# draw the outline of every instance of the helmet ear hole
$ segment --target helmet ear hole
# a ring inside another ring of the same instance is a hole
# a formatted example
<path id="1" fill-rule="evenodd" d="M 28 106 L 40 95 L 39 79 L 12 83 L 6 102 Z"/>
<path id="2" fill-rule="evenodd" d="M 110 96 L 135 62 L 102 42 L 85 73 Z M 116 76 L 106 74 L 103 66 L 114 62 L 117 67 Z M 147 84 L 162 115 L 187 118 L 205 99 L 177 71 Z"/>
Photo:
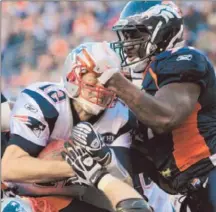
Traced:
<path id="1" fill-rule="evenodd" d="M 157 53 L 161 53 L 159 52 L 166 50 L 169 45 L 169 44 L 173 38 L 177 35 L 180 30 L 179 26 L 178 28 L 174 27 L 176 28 L 170 28 L 169 30 L 165 30 L 165 33 L 158 39 L 160 40 L 157 45 L 158 47 L 157 49 Z M 178 42 L 180 38 L 175 40 L 177 41 L 173 43 L 173 45 L 177 42 Z"/>
<path id="2" fill-rule="evenodd" d="M 173 34 L 173 30 L 169 30 L 171 31 L 168 31 L 164 34 L 162 38 L 161 37 L 162 42 L 159 42 L 158 45 L 158 51 L 160 52 L 165 50 L 168 45 L 169 42 L 173 36 L 174 32 Z"/>

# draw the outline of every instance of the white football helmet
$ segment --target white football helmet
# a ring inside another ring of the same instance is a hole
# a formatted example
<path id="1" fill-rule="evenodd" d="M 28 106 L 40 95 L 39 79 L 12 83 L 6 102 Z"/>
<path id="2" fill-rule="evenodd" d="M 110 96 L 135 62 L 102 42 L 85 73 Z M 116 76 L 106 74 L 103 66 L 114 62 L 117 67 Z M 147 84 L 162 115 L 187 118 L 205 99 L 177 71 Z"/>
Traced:
<path id="1" fill-rule="evenodd" d="M 115 66 L 116 61 L 112 60 L 112 54 L 115 54 L 111 48 L 110 48 L 108 43 L 104 42 L 94 42 L 82 44 L 73 50 L 67 57 L 64 65 L 63 82 L 67 93 L 70 98 L 72 98 L 81 103 L 83 109 L 89 113 L 96 115 L 101 111 L 112 106 L 113 101 L 115 98 L 115 94 L 111 91 L 101 85 L 97 85 L 91 86 L 93 85 L 88 84 L 82 80 L 82 75 L 88 72 L 92 72 L 99 76 L 107 69 L 111 67 Z M 83 89 L 85 92 L 94 93 L 94 98 L 87 98 L 83 93 Z M 120 63 L 120 59 L 118 62 Z"/>

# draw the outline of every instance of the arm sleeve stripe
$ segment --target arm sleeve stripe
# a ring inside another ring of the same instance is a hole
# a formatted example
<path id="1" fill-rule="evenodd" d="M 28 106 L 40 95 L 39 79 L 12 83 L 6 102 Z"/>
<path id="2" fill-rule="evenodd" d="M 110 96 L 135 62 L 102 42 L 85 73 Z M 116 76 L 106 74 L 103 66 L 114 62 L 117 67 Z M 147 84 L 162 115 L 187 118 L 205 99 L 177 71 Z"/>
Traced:
<path id="1" fill-rule="evenodd" d="M 48 124 L 50 133 L 51 134 L 53 130 L 57 119 L 59 114 L 55 107 L 46 99 L 42 96 L 36 92 L 28 89 L 26 89 L 22 91 L 22 92 L 28 95 L 35 100 L 35 101 L 39 106 L 44 116 L 44 117 Z"/>
<path id="2" fill-rule="evenodd" d="M 34 143 L 16 134 L 12 134 L 9 141 L 7 146 L 12 145 L 16 145 L 18 146 L 25 151 L 28 152 L 31 156 L 36 157 L 37 157 L 37 156 L 44 147 L 45 146 L 41 146 Z"/>

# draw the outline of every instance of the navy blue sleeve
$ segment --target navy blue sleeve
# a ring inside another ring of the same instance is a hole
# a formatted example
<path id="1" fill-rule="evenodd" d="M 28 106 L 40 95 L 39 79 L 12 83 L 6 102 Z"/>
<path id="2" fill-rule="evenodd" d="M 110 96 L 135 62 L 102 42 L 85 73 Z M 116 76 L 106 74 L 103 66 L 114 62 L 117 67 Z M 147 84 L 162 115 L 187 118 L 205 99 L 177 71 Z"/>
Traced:
<path id="1" fill-rule="evenodd" d="M 18 146 L 30 155 L 34 157 L 37 157 L 40 152 L 41 152 L 44 147 L 45 146 L 41 146 L 34 143 L 18 135 L 14 134 L 12 134 L 9 141 L 7 146 L 12 145 L 16 145 Z"/>
<path id="2" fill-rule="evenodd" d="M 187 52 L 186 52 L 175 54 L 168 59 L 164 63 L 160 64 L 160 72 L 158 80 L 159 86 L 160 87 L 164 86 L 164 85 L 177 82 L 179 83 L 184 82 L 188 82 L 195 83 L 200 85 L 202 89 L 206 88 L 208 83 L 208 63 L 205 56 L 202 54 L 195 51 L 189 51 Z"/>
<path id="3" fill-rule="evenodd" d="M 3 103 L 7 101 L 7 100 L 3 94 L 1 94 L 1 103 Z"/>

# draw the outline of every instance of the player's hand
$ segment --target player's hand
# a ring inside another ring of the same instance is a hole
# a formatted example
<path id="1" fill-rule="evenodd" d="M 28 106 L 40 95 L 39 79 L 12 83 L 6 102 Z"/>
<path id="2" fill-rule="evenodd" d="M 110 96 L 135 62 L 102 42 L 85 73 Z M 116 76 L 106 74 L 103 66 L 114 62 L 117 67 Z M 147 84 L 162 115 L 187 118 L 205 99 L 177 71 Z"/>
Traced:
<path id="1" fill-rule="evenodd" d="M 77 183 L 81 183 L 86 185 L 97 186 L 97 184 L 102 177 L 106 174 L 107 174 L 107 171 L 89 155 L 85 150 L 78 146 L 72 146 L 69 142 L 65 142 L 65 147 L 66 151 L 63 151 L 62 154 L 63 159 L 71 166 L 76 173 L 77 175 Z M 74 182 L 76 182 L 76 181 L 75 177 L 74 179 L 70 179 Z"/>
<path id="2" fill-rule="evenodd" d="M 80 122 L 73 128 L 72 133 L 72 139 L 75 145 L 79 146 L 85 149 L 92 158 L 98 162 L 98 163 L 106 168 L 108 172 L 119 179 L 120 179 L 131 184 L 131 180 L 129 175 L 128 173 L 121 164 L 115 154 L 113 150 L 108 147 L 103 141 L 99 134 L 96 132 L 91 124 L 87 122 Z"/>
<path id="3" fill-rule="evenodd" d="M 91 47 L 91 48 L 84 49 L 84 50 L 77 54 L 78 61 L 81 61 L 82 65 L 86 66 L 88 70 L 95 72 L 99 77 L 98 76 L 98 81 L 102 84 L 106 84 L 107 81 L 111 78 L 113 74 L 120 71 L 121 67 L 121 62 L 120 58 L 117 53 L 115 53 L 113 49 L 109 46 L 109 43 L 105 42 L 97 42 L 99 43 L 94 43 Z"/>
<path id="4" fill-rule="evenodd" d="M 98 133 L 96 132 L 91 124 L 87 122 L 79 122 L 74 128 L 73 126 L 72 135 L 72 139 L 75 145 L 79 146 L 85 149 L 89 154 L 91 156 L 101 165 L 104 166 L 108 165 L 111 161 L 111 151 L 107 145 L 102 141 L 102 139 Z"/>

